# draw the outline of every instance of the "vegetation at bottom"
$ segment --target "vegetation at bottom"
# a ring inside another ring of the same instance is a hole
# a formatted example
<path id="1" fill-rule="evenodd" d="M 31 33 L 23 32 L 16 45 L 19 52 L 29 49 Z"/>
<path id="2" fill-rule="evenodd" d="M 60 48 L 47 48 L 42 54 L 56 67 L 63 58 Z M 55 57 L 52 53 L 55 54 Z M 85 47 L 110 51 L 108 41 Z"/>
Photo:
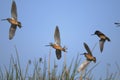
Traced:
<path id="1" fill-rule="evenodd" d="M 82 64 L 80 59 L 78 55 L 75 59 L 73 57 L 73 60 L 71 62 L 71 64 L 67 66 L 66 64 L 66 60 L 64 55 L 64 62 L 62 68 L 62 70 L 58 70 L 58 67 L 55 61 L 54 60 L 54 64 L 53 68 L 50 68 L 51 64 L 50 66 L 50 56 L 48 60 L 45 59 L 47 58 L 42 59 L 44 58 L 39 58 L 39 60 L 35 60 L 33 63 L 31 60 L 28 60 L 28 63 L 26 65 L 25 70 L 23 70 L 20 63 L 21 63 L 19 59 L 19 56 L 16 48 L 15 47 L 16 53 L 16 57 L 15 59 L 12 55 L 10 59 L 10 64 L 8 66 L 4 66 L 4 68 L 3 70 L 0 66 L 0 80 L 95 80 L 94 77 L 96 76 L 92 75 L 92 71 L 95 70 L 93 69 L 99 65 L 99 63 L 97 63 L 91 68 L 88 70 L 87 68 L 90 66 L 85 67 L 87 66 L 82 66 L 82 70 L 78 72 L 78 69 L 80 66 Z M 109 71 L 105 72 L 107 73 L 105 78 L 100 78 L 96 80 L 120 80 L 120 68 L 118 64 L 116 62 L 116 68 L 119 70 L 114 73 L 110 73 Z M 32 63 L 33 64 L 33 68 L 32 68 L 33 70 L 32 71 L 30 67 Z M 32 72 L 29 71 L 31 70 Z M 49 56 L 50 54 L 49 52 Z"/>

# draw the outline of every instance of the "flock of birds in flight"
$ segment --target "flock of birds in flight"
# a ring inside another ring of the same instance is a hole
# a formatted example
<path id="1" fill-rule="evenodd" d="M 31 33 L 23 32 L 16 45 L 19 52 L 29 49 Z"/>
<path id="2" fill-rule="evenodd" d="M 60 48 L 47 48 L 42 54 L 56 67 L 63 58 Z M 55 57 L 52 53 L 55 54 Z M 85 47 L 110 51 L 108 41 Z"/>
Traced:
<path id="1" fill-rule="evenodd" d="M 66 52 L 67 52 L 66 49 L 66 47 L 61 47 L 60 42 L 61 44 L 60 35 L 60 34 L 58 26 L 56 26 L 54 34 L 54 38 L 55 42 L 53 43 L 51 43 L 48 45 L 45 46 L 50 46 L 54 48 L 56 51 L 56 55 L 57 59 L 60 59 L 61 57 L 61 51 Z M 97 30 L 97 32 L 96 30 L 94 34 L 91 35 L 96 35 L 100 38 L 99 42 L 100 46 L 100 51 L 102 52 L 103 51 L 104 43 L 106 40 L 110 41 L 110 40 L 106 35 L 101 32 Z M 93 56 L 91 51 L 89 47 L 85 42 L 84 45 L 84 46 L 87 52 L 88 53 L 83 53 L 83 56 L 84 54 L 86 58 L 89 62 L 90 61 L 96 62 L 96 58 Z"/>
<path id="2" fill-rule="evenodd" d="M 17 28 L 17 25 L 20 29 L 22 27 L 21 22 L 20 23 L 17 19 L 17 7 L 15 1 L 13 0 L 12 3 L 11 10 L 11 14 L 12 18 L 2 19 L 3 20 L 7 20 L 11 25 L 10 29 L 9 30 L 9 38 L 10 40 L 13 39 L 13 38 L 15 34 L 15 32 Z M 67 52 L 66 49 L 66 47 L 61 47 L 60 33 L 59 28 L 57 25 L 55 29 L 54 38 L 55 42 L 53 43 L 51 43 L 48 45 L 45 46 L 50 46 L 54 48 L 56 51 L 56 56 L 58 60 L 61 58 L 61 52 L 64 51 L 62 52 Z M 111 40 L 104 34 L 98 30 L 97 31 L 96 30 L 94 34 L 91 35 L 96 35 L 100 38 L 99 43 L 100 47 L 100 51 L 102 52 L 104 47 L 104 44 L 106 40 L 109 41 Z M 89 47 L 85 42 L 84 45 L 84 46 L 87 52 L 82 54 L 86 57 L 86 60 L 96 62 L 96 57 L 93 56 L 91 51 Z M 120 23 L 116 23 L 118 22 L 114 23 L 115 24 L 119 26 L 120 26 Z"/>

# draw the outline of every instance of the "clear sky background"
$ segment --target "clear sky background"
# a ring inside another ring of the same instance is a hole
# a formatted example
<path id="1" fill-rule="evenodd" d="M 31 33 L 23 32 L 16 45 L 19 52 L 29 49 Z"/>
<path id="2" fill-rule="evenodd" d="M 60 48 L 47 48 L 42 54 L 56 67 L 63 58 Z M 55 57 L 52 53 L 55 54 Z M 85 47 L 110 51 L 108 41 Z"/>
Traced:
<path id="1" fill-rule="evenodd" d="M 120 22 L 120 0 L 76 0 L 72 1 L 68 0 L 29 0 L 15 0 L 17 5 L 18 19 L 22 24 L 23 26 L 21 29 L 17 28 L 16 33 L 13 39 L 11 40 L 8 39 L 8 36 L 10 25 L 7 21 L 0 21 L 0 55 L 1 53 L 0 60 L 0 66 L 3 67 L 3 65 L 8 65 L 11 55 L 16 56 L 15 50 L 14 48 L 15 44 L 18 50 L 22 67 L 24 68 L 24 67 L 29 59 L 33 61 L 36 59 L 37 60 L 41 57 L 45 58 L 45 55 L 48 60 L 48 57 L 50 48 L 44 46 L 52 42 L 54 42 L 54 31 L 57 24 L 59 27 L 61 39 L 62 46 L 66 45 L 65 46 L 69 49 L 66 55 L 67 59 L 67 65 L 70 65 L 72 58 L 77 56 L 77 53 L 82 53 L 87 51 L 84 49 L 83 42 L 86 42 L 89 46 L 92 49 L 97 42 L 97 45 L 93 51 L 93 55 L 97 58 L 97 64 L 100 60 L 100 64 L 93 70 L 96 70 L 92 73 L 96 75 L 94 76 L 104 76 L 106 71 L 107 64 L 111 64 L 110 67 L 110 71 L 114 73 L 117 69 L 115 63 L 116 61 L 119 65 L 120 63 L 120 36 L 119 38 L 120 31 L 120 27 L 116 27 L 116 25 L 114 25 L 114 22 Z M 11 17 L 11 8 L 12 0 L 0 0 L 0 19 Z M 97 30 L 99 30 L 109 37 L 111 40 L 111 42 L 105 42 L 104 49 L 102 53 L 102 55 L 99 49 L 99 38 L 96 36 L 90 36 Z M 59 61 L 57 61 L 55 53 L 53 48 L 51 56 L 52 58 L 51 62 L 55 60 L 59 67 L 63 67 L 62 66 L 64 58 L 63 56 Z M 81 56 L 81 62 L 85 60 L 84 56 Z M 95 64 L 92 62 L 90 65 L 94 66 Z M 64 56 L 64 54 L 61 55 Z"/>

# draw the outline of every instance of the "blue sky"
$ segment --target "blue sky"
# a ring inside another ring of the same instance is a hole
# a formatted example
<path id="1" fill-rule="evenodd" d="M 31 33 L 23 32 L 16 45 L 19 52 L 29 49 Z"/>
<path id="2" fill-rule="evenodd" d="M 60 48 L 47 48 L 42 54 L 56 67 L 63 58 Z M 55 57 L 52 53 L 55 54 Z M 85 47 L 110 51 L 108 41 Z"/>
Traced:
<path id="1" fill-rule="evenodd" d="M 54 42 L 54 31 L 57 24 L 59 27 L 61 39 L 62 46 L 66 45 L 65 46 L 69 49 L 66 55 L 67 57 L 67 64 L 69 65 L 72 58 L 77 56 L 77 53 L 82 53 L 87 51 L 84 49 L 83 42 L 86 42 L 89 46 L 92 49 L 97 42 L 97 45 L 93 51 L 93 55 L 97 58 L 97 62 L 101 61 L 100 62 L 100 64 L 95 68 L 95 72 L 93 74 L 99 73 L 101 75 L 99 76 L 104 76 L 105 70 L 106 70 L 106 66 L 108 63 L 111 64 L 110 69 L 111 67 L 111 72 L 114 72 L 116 68 L 115 63 L 116 61 L 119 65 L 120 63 L 120 56 L 120 52 L 119 47 L 120 49 L 120 42 L 119 44 L 120 39 L 118 34 L 120 34 L 120 28 L 115 25 L 114 26 L 114 22 L 120 22 L 120 0 L 89 0 L 77 0 L 73 1 L 65 0 L 67 1 L 61 0 L 49 0 L 51 1 L 43 0 L 33 0 L 29 1 L 25 0 L 15 0 L 17 5 L 18 19 L 22 24 L 24 26 L 20 29 L 18 28 L 14 37 L 11 41 L 10 39 L 9 41 L 8 36 L 10 24 L 6 21 L 0 22 L 0 55 L 1 53 L 0 60 L 0 66 L 7 65 L 8 65 L 11 54 L 12 55 L 16 56 L 14 46 L 16 45 L 18 50 L 22 66 L 23 65 L 25 65 L 30 58 L 33 61 L 38 58 L 47 56 L 46 57 L 48 60 L 48 56 L 50 48 L 49 47 L 45 47 L 45 45 L 49 44 L 49 42 Z M 11 17 L 11 6 L 12 0 L 1 0 L 0 7 L 0 19 Z M 111 40 L 111 42 L 105 42 L 104 49 L 101 55 L 99 47 L 99 38 L 96 36 L 90 36 L 96 31 L 94 30 L 99 30 L 109 37 Z M 64 57 L 63 57 L 58 61 L 55 54 L 54 49 L 52 49 L 52 55 L 51 53 L 52 60 L 50 61 L 56 60 L 56 64 L 57 62 L 60 68 L 61 67 Z M 82 61 L 84 61 L 84 56 L 81 56 Z M 94 66 L 96 64 L 92 63 L 90 65 Z M 63 53 L 62 56 L 64 55 Z"/>

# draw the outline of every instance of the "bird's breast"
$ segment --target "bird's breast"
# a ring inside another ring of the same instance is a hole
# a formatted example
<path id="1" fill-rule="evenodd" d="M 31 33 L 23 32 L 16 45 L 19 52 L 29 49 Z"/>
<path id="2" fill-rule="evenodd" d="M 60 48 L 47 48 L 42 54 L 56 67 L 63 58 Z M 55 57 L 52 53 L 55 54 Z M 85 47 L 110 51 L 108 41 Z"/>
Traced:
<path id="1" fill-rule="evenodd" d="M 100 35 L 101 40 L 102 39 L 106 39 L 106 36 L 104 35 Z"/>
<path id="2" fill-rule="evenodd" d="M 12 24 L 17 25 L 19 24 L 17 20 L 11 19 L 8 21 Z"/>
<path id="3" fill-rule="evenodd" d="M 94 57 L 89 54 L 84 55 L 87 57 L 85 58 L 92 60 L 90 59 L 94 59 L 92 58 Z"/>
<path id="4" fill-rule="evenodd" d="M 55 44 L 54 43 L 53 48 L 57 49 L 62 50 L 61 46 Z"/>

